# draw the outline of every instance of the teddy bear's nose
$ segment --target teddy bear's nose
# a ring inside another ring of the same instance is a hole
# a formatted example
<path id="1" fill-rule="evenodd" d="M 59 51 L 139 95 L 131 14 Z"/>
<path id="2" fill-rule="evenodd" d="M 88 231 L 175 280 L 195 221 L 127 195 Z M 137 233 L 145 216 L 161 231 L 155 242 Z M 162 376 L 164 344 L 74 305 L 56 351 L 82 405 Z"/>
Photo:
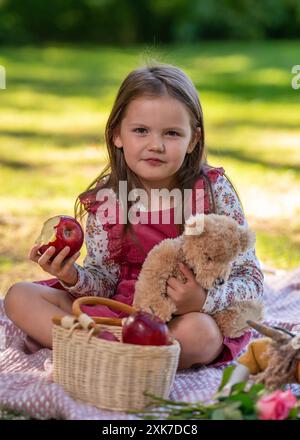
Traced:
<path id="1" fill-rule="evenodd" d="M 218 286 L 223 285 L 225 281 L 224 280 L 223 278 L 217 278 L 215 282 L 216 285 Z"/>

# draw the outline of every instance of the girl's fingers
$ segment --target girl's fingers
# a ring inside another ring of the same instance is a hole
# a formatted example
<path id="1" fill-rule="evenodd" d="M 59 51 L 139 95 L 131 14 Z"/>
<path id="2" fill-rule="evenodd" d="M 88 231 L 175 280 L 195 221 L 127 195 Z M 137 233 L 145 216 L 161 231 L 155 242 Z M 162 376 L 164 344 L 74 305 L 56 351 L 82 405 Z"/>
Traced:
<path id="1" fill-rule="evenodd" d="M 174 289 L 170 286 L 167 286 L 167 292 L 166 290 L 167 295 L 171 298 L 173 298 L 175 293 L 176 293 Z"/>
<path id="2" fill-rule="evenodd" d="M 54 256 L 55 250 L 54 246 L 49 247 L 47 250 L 42 256 L 38 258 L 38 263 L 42 268 L 48 264 L 49 264 L 49 259 L 50 259 L 53 254 Z"/>
<path id="3" fill-rule="evenodd" d="M 41 256 L 38 252 L 38 250 L 40 246 L 39 244 L 35 244 L 31 249 L 28 256 L 29 259 L 37 263 Z"/>
<path id="4" fill-rule="evenodd" d="M 36 261 L 37 257 L 37 255 L 38 245 L 34 245 L 30 250 L 28 254 L 28 259 L 33 260 L 31 261 Z"/>
<path id="5" fill-rule="evenodd" d="M 63 261 L 67 256 L 70 251 L 70 247 L 66 246 L 67 247 L 64 247 L 54 259 L 52 262 L 52 269 L 55 271 L 60 271 Z"/>
<path id="6" fill-rule="evenodd" d="M 71 257 L 70 257 L 63 267 L 64 272 L 65 271 L 68 271 L 74 263 L 79 257 L 80 255 L 80 251 L 76 253 Z"/>
<path id="7" fill-rule="evenodd" d="M 179 266 L 179 269 L 185 277 L 189 280 L 193 281 L 194 279 L 194 275 L 192 271 L 184 264 L 183 263 L 179 263 L 178 268 Z"/>
<path id="8" fill-rule="evenodd" d="M 182 285 L 181 284 L 177 279 L 178 278 L 172 277 L 170 277 L 167 281 L 167 285 L 169 286 L 173 289 L 175 289 Z"/>

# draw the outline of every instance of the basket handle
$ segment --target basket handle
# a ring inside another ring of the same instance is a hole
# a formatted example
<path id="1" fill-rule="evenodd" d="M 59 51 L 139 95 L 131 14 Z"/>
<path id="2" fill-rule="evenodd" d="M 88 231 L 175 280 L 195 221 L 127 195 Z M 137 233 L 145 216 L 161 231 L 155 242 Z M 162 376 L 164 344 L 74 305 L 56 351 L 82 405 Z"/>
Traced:
<path id="1" fill-rule="evenodd" d="M 73 302 L 72 309 L 73 314 L 77 317 L 82 313 L 81 309 L 81 305 L 90 305 L 101 304 L 107 306 L 112 309 L 118 310 L 128 314 L 134 313 L 138 310 L 133 307 L 118 301 L 106 298 L 100 297 L 88 296 L 84 296 L 86 297 L 81 297 L 77 299 Z M 109 325 L 122 326 L 122 318 L 96 317 L 92 316 L 93 320 L 98 324 L 104 324 Z"/>

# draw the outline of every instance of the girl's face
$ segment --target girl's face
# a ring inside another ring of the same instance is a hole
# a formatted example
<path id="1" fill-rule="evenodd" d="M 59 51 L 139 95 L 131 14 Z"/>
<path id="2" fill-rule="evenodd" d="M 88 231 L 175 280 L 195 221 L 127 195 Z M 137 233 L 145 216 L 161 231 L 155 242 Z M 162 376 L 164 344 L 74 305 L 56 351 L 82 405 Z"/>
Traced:
<path id="1" fill-rule="evenodd" d="M 176 185 L 175 174 L 180 168 L 187 153 L 192 152 L 201 135 L 200 128 L 196 133 L 192 133 L 189 113 L 184 104 L 178 100 L 167 95 L 158 97 L 144 96 L 132 100 L 127 107 L 119 128 L 115 134 L 114 139 L 115 147 L 123 148 L 126 164 L 140 179 L 146 189 L 157 188 L 171 189 Z M 159 159 L 155 161 L 149 159 Z"/>

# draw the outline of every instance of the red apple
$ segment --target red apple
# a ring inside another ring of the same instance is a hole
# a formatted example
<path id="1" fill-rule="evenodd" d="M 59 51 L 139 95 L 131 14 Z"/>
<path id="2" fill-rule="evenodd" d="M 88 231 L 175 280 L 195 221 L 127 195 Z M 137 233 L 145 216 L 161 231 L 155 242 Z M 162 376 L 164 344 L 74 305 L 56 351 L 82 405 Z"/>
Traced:
<path id="1" fill-rule="evenodd" d="M 108 331 L 104 330 L 97 335 L 98 338 L 103 339 L 110 341 L 115 341 L 120 342 L 118 338 L 112 333 Z"/>
<path id="2" fill-rule="evenodd" d="M 67 257 L 70 257 L 81 249 L 84 239 L 84 234 L 81 226 L 77 220 L 70 216 L 62 215 L 58 215 L 47 220 L 43 226 L 40 235 L 35 243 L 40 245 L 38 252 L 41 256 L 50 246 L 54 246 L 56 250 L 53 256 L 51 256 L 51 260 L 53 260 L 65 246 L 69 246 L 70 250 Z"/>
<path id="3" fill-rule="evenodd" d="M 122 326 L 122 336 L 123 342 L 127 343 L 143 345 L 154 345 L 158 346 L 163 345 L 170 345 L 170 337 L 169 330 L 166 324 L 158 317 L 147 312 L 142 311 L 138 311 L 128 317 L 123 319 Z"/>

